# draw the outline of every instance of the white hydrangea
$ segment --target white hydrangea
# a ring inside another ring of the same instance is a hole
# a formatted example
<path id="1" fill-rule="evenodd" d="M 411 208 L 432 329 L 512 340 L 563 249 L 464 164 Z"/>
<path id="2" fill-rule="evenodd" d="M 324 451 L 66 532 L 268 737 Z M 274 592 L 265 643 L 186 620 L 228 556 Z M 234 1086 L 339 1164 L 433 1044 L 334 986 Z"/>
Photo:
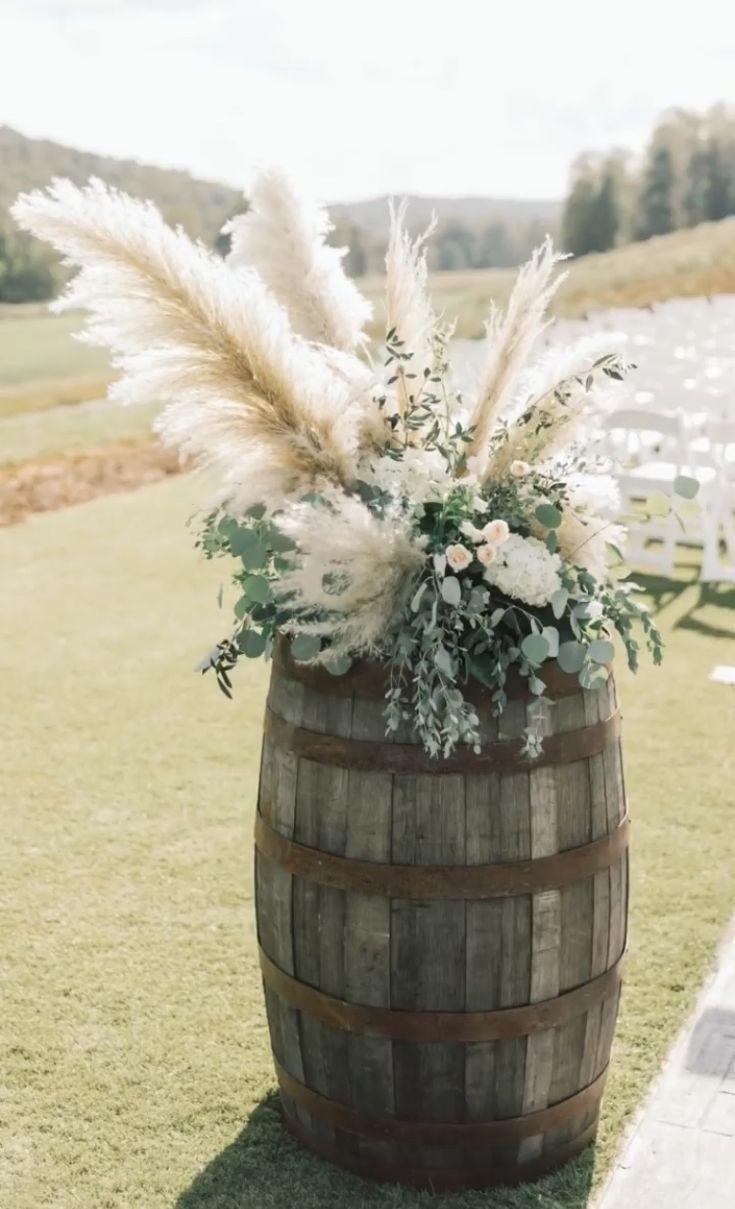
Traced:
<path id="1" fill-rule="evenodd" d="M 524 537 L 512 533 L 497 550 L 497 557 L 484 573 L 485 580 L 499 589 L 503 594 L 532 606 L 542 606 L 548 603 L 552 596 L 561 586 L 560 574 L 561 560 L 558 554 L 550 552 L 542 541 L 532 537 Z"/>
<path id="2" fill-rule="evenodd" d="M 382 457 L 373 461 L 364 473 L 365 479 L 395 498 L 410 498 L 412 502 L 423 503 L 430 499 L 439 499 L 456 484 L 448 472 L 445 460 L 437 450 L 429 450 L 416 447 L 408 447 L 400 459 Z"/>

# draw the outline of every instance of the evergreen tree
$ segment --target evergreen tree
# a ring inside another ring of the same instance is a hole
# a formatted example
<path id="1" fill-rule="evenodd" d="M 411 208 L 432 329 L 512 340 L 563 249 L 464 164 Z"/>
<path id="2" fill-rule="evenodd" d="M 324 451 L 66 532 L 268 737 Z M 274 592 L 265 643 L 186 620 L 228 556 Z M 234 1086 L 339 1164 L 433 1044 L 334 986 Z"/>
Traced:
<path id="1" fill-rule="evenodd" d="M 658 144 L 651 149 L 644 171 L 639 197 L 636 230 L 638 238 L 647 239 L 653 236 L 668 233 L 674 229 L 674 208 L 673 203 L 675 180 L 673 156 L 670 148 L 664 144 Z"/>

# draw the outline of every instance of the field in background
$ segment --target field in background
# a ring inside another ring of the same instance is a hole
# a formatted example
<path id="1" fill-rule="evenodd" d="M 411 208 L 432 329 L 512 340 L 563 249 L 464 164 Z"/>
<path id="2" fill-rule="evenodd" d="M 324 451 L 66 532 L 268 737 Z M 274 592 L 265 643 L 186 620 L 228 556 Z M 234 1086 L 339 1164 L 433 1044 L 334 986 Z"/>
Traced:
<path id="1" fill-rule="evenodd" d="M 718 293 L 735 293 L 735 218 L 704 225 L 571 263 L 568 279 L 562 286 L 552 308 L 556 315 L 569 318 L 588 316 L 592 311 L 609 307 L 647 307 L 675 296 L 706 296 Z M 36 303 L 23 307 L 0 307 L 0 418 L 103 397 L 110 377 L 109 363 L 104 351 L 71 339 L 83 322 L 78 314 L 53 315 Z M 457 322 L 457 337 L 480 337 L 491 300 L 505 302 L 515 276 L 512 270 L 482 270 L 466 272 L 434 274 L 431 284 L 438 310 Z M 379 338 L 382 326 L 382 278 L 369 278 L 359 283 L 375 304 L 374 335 Z M 113 428 L 116 422 L 106 413 Z"/>
<path id="2" fill-rule="evenodd" d="M 718 223 L 707 224 L 601 254 L 589 256 L 569 264 L 569 275 L 552 304 L 552 313 L 560 317 L 573 318 L 587 317 L 593 311 L 613 307 L 647 307 L 674 297 L 710 296 L 714 294 L 735 293 L 735 218 Z M 477 271 L 434 274 L 431 282 L 437 310 L 443 311 L 448 319 L 458 318 L 456 336 L 471 338 L 481 337 L 491 300 L 503 303 L 508 297 L 515 275 L 513 270 L 483 270 Z M 380 330 L 382 282 L 373 277 L 361 284 L 376 305 L 376 331 Z"/>
<path id="3" fill-rule="evenodd" d="M 199 482 L 182 479 L 39 517 L 0 532 L 0 564 L 7 569 L 0 606 L 7 710 L 0 761 L 0 794 L 17 804 L 0 834 L 9 963 L 0 1022 L 7 1107 L 0 1123 L 0 1203 L 10 1209 L 128 1209 L 381 1209 L 435 1209 L 429 1195 L 369 1187 L 300 1152 L 282 1131 L 277 1117 L 253 926 L 251 834 L 266 670 L 259 662 L 238 669 L 233 703 L 191 669 L 200 656 L 228 627 L 216 603 L 220 567 L 197 561 L 184 522 L 207 492 Z M 735 830 L 732 826 L 733 692 L 707 679 L 712 664 L 732 661 L 733 592 L 701 607 L 693 567 L 684 567 L 675 582 L 648 581 L 669 648 L 663 670 L 645 665 L 637 681 L 621 669 L 627 781 L 633 824 L 630 949 L 620 1022 L 598 1146 L 555 1177 L 523 1189 L 450 1198 L 454 1209 L 581 1209 L 613 1159 L 622 1132 L 695 999 L 732 906 Z"/>
<path id="4" fill-rule="evenodd" d="M 81 327 L 81 316 L 77 314 L 54 315 L 36 303 L 26 306 L 0 307 L 0 417 L 98 398 L 104 395 L 110 378 L 109 361 L 105 351 L 76 341 L 71 337 Z"/>

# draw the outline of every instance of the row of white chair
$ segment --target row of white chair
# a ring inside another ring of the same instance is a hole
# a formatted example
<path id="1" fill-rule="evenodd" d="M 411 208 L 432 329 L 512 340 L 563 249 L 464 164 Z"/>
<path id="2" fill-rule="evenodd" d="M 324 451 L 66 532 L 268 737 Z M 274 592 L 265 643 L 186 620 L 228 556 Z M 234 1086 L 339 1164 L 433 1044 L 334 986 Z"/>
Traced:
<path id="1" fill-rule="evenodd" d="M 735 533 L 733 523 L 735 504 L 735 420 L 706 419 L 697 431 L 688 427 L 681 413 L 667 414 L 646 409 L 627 409 L 612 412 L 603 422 L 602 451 L 620 468 L 617 476 L 625 511 L 632 515 L 655 490 L 671 493 L 676 476 L 684 475 L 695 478 L 700 486 L 697 504 L 663 517 L 648 520 L 630 528 L 628 558 L 634 564 L 671 575 L 678 543 L 702 548 L 701 580 L 711 582 L 735 582 Z"/>

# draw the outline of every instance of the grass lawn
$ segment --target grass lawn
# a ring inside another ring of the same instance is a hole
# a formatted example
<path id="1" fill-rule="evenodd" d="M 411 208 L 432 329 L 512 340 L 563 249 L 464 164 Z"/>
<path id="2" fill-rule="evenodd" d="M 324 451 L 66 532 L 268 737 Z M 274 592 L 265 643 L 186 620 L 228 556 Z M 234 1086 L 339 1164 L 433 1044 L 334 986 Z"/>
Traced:
<path id="1" fill-rule="evenodd" d="M 71 337 L 82 327 L 82 315 L 76 312 L 55 315 L 36 303 L 25 306 L 0 307 L 0 416 L 45 409 L 66 403 L 74 403 L 103 396 L 110 377 L 109 360 L 105 350 L 81 343 Z"/>
<path id="2" fill-rule="evenodd" d="M 155 404 L 125 407 L 102 400 L 97 402 L 55 407 L 49 410 L 28 412 L 0 418 L 0 465 L 19 462 L 51 455 L 71 453 L 97 446 L 122 441 L 144 441 L 150 439 L 152 420 L 160 408 Z"/>
<path id="3" fill-rule="evenodd" d="M 3 732 L 0 772 L 6 820 L 1 837 L 4 987 L 0 1037 L 5 1052 L 0 1129 L 0 1204 L 11 1209 L 292 1209 L 412 1209 L 439 1205 L 461 1209 L 581 1209 L 613 1159 L 621 1133 L 693 1001 L 726 921 L 735 907 L 733 801 L 735 695 L 706 678 L 713 663 L 735 662 L 733 594 L 700 609 L 690 568 L 658 603 L 670 644 L 665 668 L 623 680 L 628 783 L 634 826 L 631 949 L 621 1022 L 598 1147 L 554 1178 L 522 1190 L 441 1198 L 365 1185 L 300 1152 L 281 1132 L 271 1095 L 273 1083 L 254 946 L 250 840 L 266 669 L 256 665 L 240 671 L 233 704 L 190 670 L 204 649 L 227 628 L 216 607 L 217 569 L 197 562 L 184 522 L 202 493 L 201 484 L 181 479 L 32 519 L 1 532 Z"/>

